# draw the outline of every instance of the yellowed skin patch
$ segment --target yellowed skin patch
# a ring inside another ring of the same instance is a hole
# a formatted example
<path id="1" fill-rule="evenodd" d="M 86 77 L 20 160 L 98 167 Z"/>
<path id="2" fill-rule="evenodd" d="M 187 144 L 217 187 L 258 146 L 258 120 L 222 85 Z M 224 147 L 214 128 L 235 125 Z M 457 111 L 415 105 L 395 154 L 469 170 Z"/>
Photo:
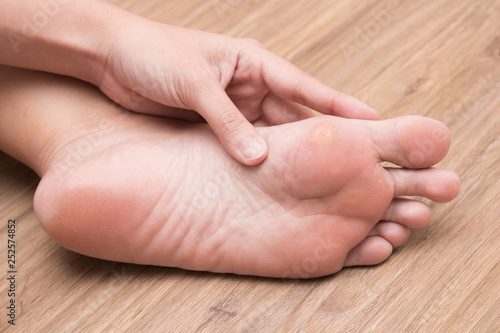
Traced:
<path id="1" fill-rule="evenodd" d="M 313 143 L 314 144 L 327 144 L 331 142 L 333 140 L 334 136 L 334 128 L 328 123 L 322 123 L 318 125 L 311 131 L 311 133 L 309 137 L 309 142 Z"/>
<path id="2" fill-rule="evenodd" d="M 346 205 L 354 206 L 355 205 L 359 205 L 361 201 L 365 199 L 366 195 L 366 189 L 362 187 L 357 187 L 359 188 L 354 188 L 346 189 L 343 197 L 344 201 L 343 204 Z"/>

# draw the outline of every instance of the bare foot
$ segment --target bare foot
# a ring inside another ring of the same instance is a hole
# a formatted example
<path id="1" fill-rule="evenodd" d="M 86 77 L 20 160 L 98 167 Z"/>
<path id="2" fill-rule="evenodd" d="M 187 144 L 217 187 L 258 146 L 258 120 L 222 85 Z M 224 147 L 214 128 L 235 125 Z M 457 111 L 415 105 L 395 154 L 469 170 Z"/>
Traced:
<path id="1" fill-rule="evenodd" d="M 406 117 L 383 121 L 363 121 L 324 116 L 284 125 L 258 129 L 269 141 L 269 157 L 258 167 L 245 167 L 233 161 L 222 148 L 208 126 L 127 113 L 109 103 L 96 91 L 81 84 L 60 83 L 57 78 L 53 83 L 53 97 L 39 108 L 64 112 L 66 120 L 50 123 L 52 135 L 46 141 L 34 168 L 42 177 L 34 202 L 35 211 L 43 227 L 61 245 L 76 252 L 108 260 L 178 267 L 187 269 L 278 277 L 315 277 L 335 273 L 345 266 L 377 264 L 385 260 L 395 247 L 405 243 L 410 229 L 424 227 L 430 220 L 430 209 L 422 203 L 397 197 L 404 196 L 422 196 L 438 202 L 450 201 L 458 194 L 459 179 L 453 172 L 428 168 L 441 160 L 448 150 L 450 140 L 448 130 L 440 122 L 420 117 Z M 380 161 L 389 161 L 406 168 L 388 170 L 380 165 Z M 44 97 L 49 93 L 40 88 Z M 46 81 L 44 87 L 52 87 Z"/>

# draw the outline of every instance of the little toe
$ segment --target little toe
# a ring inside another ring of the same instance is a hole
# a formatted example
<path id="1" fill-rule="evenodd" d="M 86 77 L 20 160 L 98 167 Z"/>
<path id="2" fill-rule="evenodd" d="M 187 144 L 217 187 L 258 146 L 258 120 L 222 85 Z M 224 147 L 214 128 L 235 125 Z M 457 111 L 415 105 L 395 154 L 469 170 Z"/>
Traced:
<path id="1" fill-rule="evenodd" d="M 392 221 L 412 229 L 417 229 L 425 227 L 430 221 L 432 212 L 429 206 L 422 202 L 408 199 L 397 198 L 393 200 L 381 219 L 383 221 Z"/>
<path id="2" fill-rule="evenodd" d="M 460 187 L 460 181 L 457 175 L 451 171 L 433 168 L 421 170 L 412 170 L 401 168 L 387 168 L 386 170 L 390 173 L 394 181 L 394 197 L 403 196 L 418 196 L 425 197 L 436 202 L 442 203 L 451 201 L 458 195 Z"/>
<path id="3" fill-rule="evenodd" d="M 392 244 L 382 237 L 378 236 L 371 236 L 366 238 L 358 245 L 351 250 L 348 254 L 344 263 L 344 267 L 355 266 L 375 265 L 384 261 L 392 254 L 393 248 Z"/>
<path id="4" fill-rule="evenodd" d="M 410 233 L 410 229 L 402 224 L 394 222 L 384 221 L 377 223 L 370 233 L 368 235 L 369 237 L 374 236 L 379 236 L 383 238 L 391 244 L 394 248 L 402 245 L 408 240 Z"/>
<path id="5" fill-rule="evenodd" d="M 369 123 L 373 140 L 379 156 L 379 161 L 388 161 L 407 168 L 426 168 L 434 165 L 440 161 L 445 156 L 449 149 L 451 137 L 448 128 L 441 122 L 428 118 L 417 116 L 407 116 L 387 120 L 380 122 Z"/>

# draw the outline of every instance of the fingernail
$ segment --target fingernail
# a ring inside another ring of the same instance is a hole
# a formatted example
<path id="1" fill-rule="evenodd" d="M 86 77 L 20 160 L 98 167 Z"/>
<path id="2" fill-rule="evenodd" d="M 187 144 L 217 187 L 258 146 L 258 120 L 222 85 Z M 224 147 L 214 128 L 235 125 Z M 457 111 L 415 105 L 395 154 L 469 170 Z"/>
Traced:
<path id="1" fill-rule="evenodd" d="M 265 141 L 258 137 L 253 137 L 255 138 L 245 140 L 240 150 L 244 158 L 248 161 L 253 161 L 259 158 L 266 153 L 267 147 L 267 145 Z"/>

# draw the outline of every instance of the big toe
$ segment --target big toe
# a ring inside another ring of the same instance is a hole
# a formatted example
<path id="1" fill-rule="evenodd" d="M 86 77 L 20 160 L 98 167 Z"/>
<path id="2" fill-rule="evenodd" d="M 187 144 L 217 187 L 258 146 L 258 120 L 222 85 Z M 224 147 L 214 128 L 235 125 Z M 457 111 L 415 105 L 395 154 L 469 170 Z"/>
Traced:
<path id="1" fill-rule="evenodd" d="M 451 138 L 448 128 L 442 123 L 436 120 L 419 116 L 406 116 L 378 122 L 369 123 L 370 129 L 375 147 L 378 153 L 379 161 L 388 161 L 404 167 L 416 169 L 421 168 L 426 168 L 434 165 L 443 159 L 449 149 Z"/>

